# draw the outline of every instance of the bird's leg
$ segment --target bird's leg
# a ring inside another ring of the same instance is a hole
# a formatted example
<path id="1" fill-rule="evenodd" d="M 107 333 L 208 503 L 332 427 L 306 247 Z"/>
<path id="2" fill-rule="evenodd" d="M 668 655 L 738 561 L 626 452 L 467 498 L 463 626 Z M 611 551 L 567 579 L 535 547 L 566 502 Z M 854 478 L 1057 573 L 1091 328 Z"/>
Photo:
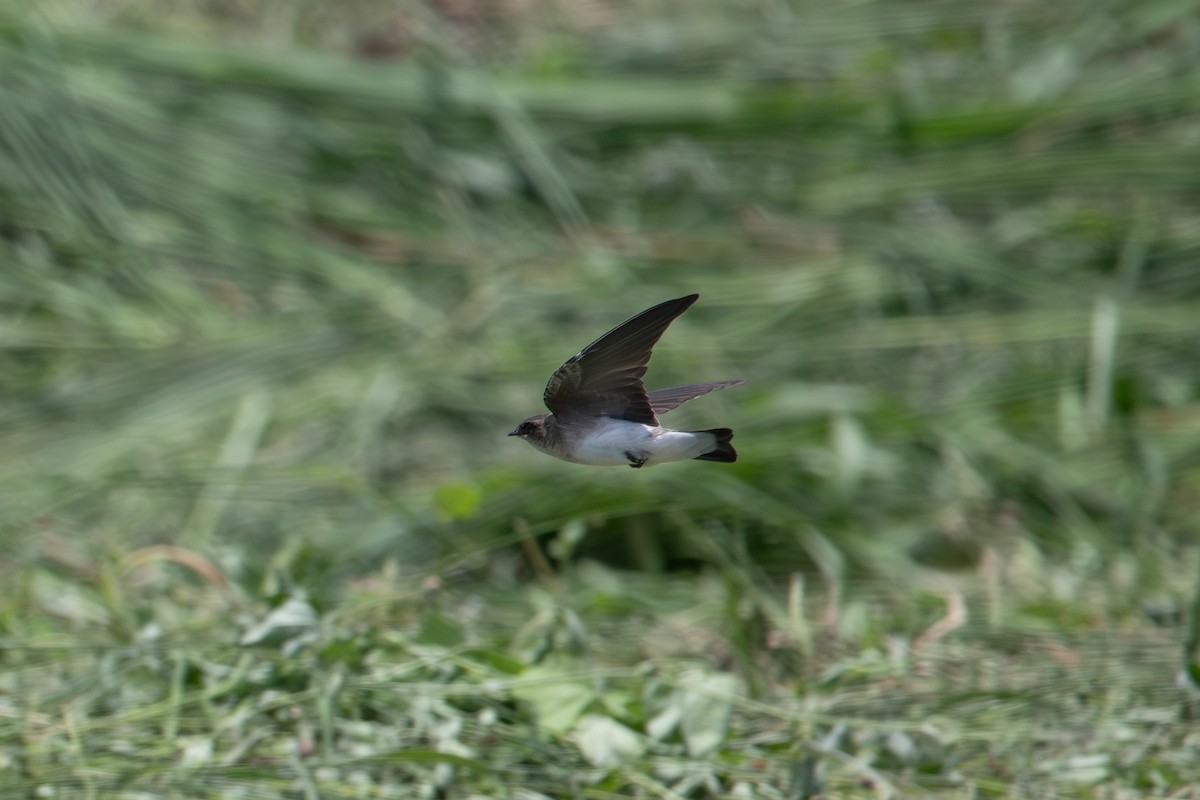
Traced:
<path id="1" fill-rule="evenodd" d="M 630 462 L 629 466 L 636 469 L 641 468 L 646 462 L 648 458 L 635 456 L 633 452 L 627 450 L 623 453 Z"/>

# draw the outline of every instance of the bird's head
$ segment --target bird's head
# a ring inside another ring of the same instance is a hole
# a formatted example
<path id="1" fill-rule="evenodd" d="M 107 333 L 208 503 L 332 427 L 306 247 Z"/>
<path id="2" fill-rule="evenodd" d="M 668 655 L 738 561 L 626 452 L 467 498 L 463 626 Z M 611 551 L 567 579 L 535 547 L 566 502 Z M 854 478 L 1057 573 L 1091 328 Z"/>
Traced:
<path id="1" fill-rule="evenodd" d="M 550 415 L 546 413 L 532 416 L 523 421 L 512 431 L 508 435 L 518 437 L 536 445 L 544 441 L 546 433 L 546 418 Z"/>

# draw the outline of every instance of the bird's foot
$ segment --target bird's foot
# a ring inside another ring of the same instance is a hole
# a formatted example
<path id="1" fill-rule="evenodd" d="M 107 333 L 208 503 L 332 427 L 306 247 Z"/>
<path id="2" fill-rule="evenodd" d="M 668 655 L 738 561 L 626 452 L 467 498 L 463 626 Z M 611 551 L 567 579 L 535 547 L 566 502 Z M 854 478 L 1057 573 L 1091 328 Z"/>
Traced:
<path id="1" fill-rule="evenodd" d="M 625 451 L 624 454 L 630 462 L 629 467 L 636 469 L 641 468 L 646 463 L 647 459 L 643 457 L 637 457 L 630 451 Z"/>

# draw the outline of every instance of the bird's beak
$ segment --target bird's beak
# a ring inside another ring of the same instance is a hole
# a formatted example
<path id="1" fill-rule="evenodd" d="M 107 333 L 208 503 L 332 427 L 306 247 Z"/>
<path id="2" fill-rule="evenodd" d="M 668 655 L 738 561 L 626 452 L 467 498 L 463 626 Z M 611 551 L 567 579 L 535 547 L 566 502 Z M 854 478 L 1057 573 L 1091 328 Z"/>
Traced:
<path id="1" fill-rule="evenodd" d="M 507 436 L 518 436 L 518 432 L 515 428 L 513 431 L 507 434 Z"/>

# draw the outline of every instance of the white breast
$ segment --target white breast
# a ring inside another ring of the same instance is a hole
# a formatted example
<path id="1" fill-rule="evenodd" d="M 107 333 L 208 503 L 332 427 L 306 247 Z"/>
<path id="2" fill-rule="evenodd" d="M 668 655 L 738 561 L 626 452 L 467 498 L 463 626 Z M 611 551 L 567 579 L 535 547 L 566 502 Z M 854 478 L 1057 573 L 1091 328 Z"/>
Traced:
<path id="1" fill-rule="evenodd" d="M 621 420 L 607 420 L 582 441 L 578 442 L 573 454 L 568 460 L 583 464 L 602 466 L 626 465 L 631 462 L 626 453 L 632 453 L 635 457 L 646 459 L 646 466 L 666 462 L 692 459 L 712 449 L 716 445 L 715 437 L 710 434 L 678 431 Z"/>
<path id="2" fill-rule="evenodd" d="M 652 441 L 655 428 L 643 424 L 620 420 L 606 420 L 577 444 L 570 460 L 579 463 L 600 466 L 609 466 L 629 464 L 629 458 L 624 454 L 628 451 L 640 455 Z"/>

